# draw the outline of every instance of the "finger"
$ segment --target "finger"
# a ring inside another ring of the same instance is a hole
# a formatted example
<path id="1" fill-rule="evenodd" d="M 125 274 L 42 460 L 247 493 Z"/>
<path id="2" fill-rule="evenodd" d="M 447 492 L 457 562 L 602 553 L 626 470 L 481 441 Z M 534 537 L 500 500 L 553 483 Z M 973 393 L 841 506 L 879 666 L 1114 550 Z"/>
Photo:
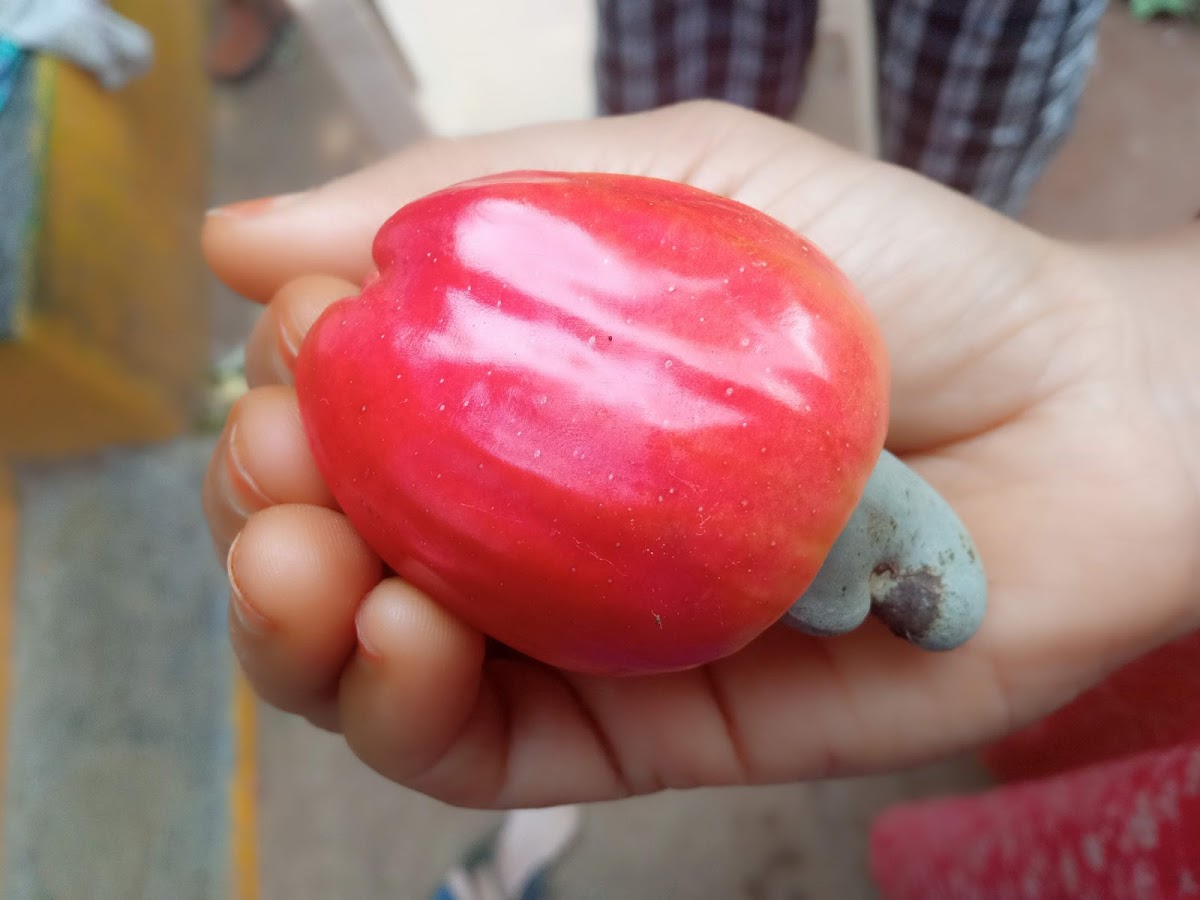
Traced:
<path id="1" fill-rule="evenodd" d="M 247 345 L 246 354 L 246 375 L 250 387 L 271 384 L 292 384 L 296 356 L 303 339 L 322 312 L 335 301 L 358 293 L 360 287 L 344 279 L 323 275 L 305 275 L 284 284 L 275 294 L 263 314 L 258 318 Z"/>
<path id="2" fill-rule="evenodd" d="M 217 550 L 222 556 L 250 516 L 274 505 L 295 503 L 334 508 L 335 502 L 316 466 L 302 424 L 294 390 L 283 386 L 252 389 L 235 403 L 211 457 L 202 490 L 203 506 Z"/>
<path id="3" fill-rule="evenodd" d="M 231 640 L 242 667 L 261 698 L 281 709 L 304 715 L 327 727 L 336 727 L 336 683 L 355 646 L 354 616 L 362 599 L 380 579 L 383 566 L 342 514 L 314 506 L 286 505 L 271 507 L 251 517 L 229 551 L 228 570 L 231 588 L 230 617 Z"/>
<path id="4" fill-rule="evenodd" d="M 349 744 L 364 761 L 386 777 L 452 803 L 482 807 L 530 806 L 583 798 L 616 797 L 626 793 L 585 710 L 561 674 L 530 662 L 495 659 L 484 662 L 484 637 L 412 587 L 390 578 L 371 591 L 358 616 L 359 651 L 347 668 L 340 687 L 340 723 Z"/>
<path id="5" fill-rule="evenodd" d="M 821 642 L 779 628 L 738 655 L 701 669 L 644 678 L 605 679 L 574 676 L 525 660 L 485 659 L 482 638 L 434 603 L 399 581 L 387 580 L 372 591 L 358 614 L 359 651 L 346 669 L 340 686 L 339 723 L 350 746 L 364 761 L 386 777 L 444 801 L 465 806 L 513 808 L 610 799 L 669 788 L 787 781 L 871 771 L 897 760 L 906 765 L 924 760 L 933 746 L 961 747 L 982 718 L 994 717 L 994 668 L 967 654 L 933 657 L 901 643 L 880 626 L 839 640 L 838 652 L 824 652 Z M 948 727 L 947 710 L 961 720 Z"/>
<path id="6" fill-rule="evenodd" d="M 320 270 L 358 283 L 371 271 L 371 244 L 378 229 L 401 205 L 452 183 L 514 169 L 588 170 L 651 175 L 681 181 L 692 175 L 696 184 L 718 190 L 728 178 L 728 167 L 696 167 L 712 143 L 739 126 L 756 133 L 746 143 L 755 156 L 738 164 L 750 165 L 773 145 L 779 134 L 797 131 L 788 125 L 713 103 L 692 103 L 632 116 L 537 126 L 454 141 L 442 140 L 418 143 L 377 164 L 303 194 L 260 200 L 212 211 L 204 225 L 204 251 L 212 269 L 232 290 L 263 303 L 284 283 L 302 274 Z M 814 140 L 821 148 L 813 162 L 830 153 L 846 156 L 845 152 Z M 663 134 L 673 135 L 671 152 L 661 152 Z"/>

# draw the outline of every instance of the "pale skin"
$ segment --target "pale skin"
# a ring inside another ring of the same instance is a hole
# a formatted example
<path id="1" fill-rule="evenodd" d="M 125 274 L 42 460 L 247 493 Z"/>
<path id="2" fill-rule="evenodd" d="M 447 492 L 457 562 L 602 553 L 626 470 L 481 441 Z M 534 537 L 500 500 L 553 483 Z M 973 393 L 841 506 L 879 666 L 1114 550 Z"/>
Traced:
<path id="1" fill-rule="evenodd" d="M 1136 244 L 1082 246 L 1042 237 L 918 176 L 847 153 L 785 124 L 730 107 L 700 102 L 628 118 L 543 127 L 461 141 L 423 144 L 306 195 L 219 211 L 207 220 L 203 243 L 212 268 L 234 289 L 266 306 L 247 348 L 250 391 L 234 408 L 205 478 L 204 505 L 218 550 L 230 562 L 232 643 L 249 679 L 266 701 L 340 733 L 364 762 L 398 783 L 455 804 L 507 808 L 615 798 L 673 787 L 779 782 L 892 769 L 977 747 L 1054 709 L 1133 657 L 1200 626 L 1200 423 L 1200 228 L 1194 225 Z M 296 348 L 323 307 L 350 293 L 370 268 L 370 241 L 381 222 L 403 203 L 454 181 L 515 168 L 628 172 L 684 181 L 755 206 L 815 241 L 848 273 L 878 317 L 891 357 L 893 386 L 889 446 L 939 489 L 971 529 L 989 575 L 989 610 L 978 635 L 956 651 L 929 654 L 894 638 L 877 621 L 839 638 L 811 638 L 780 626 L 731 657 L 683 674 L 614 680 L 571 675 L 524 660 L 487 656 L 483 636 L 392 577 L 337 509 L 307 450 L 290 376 Z"/>

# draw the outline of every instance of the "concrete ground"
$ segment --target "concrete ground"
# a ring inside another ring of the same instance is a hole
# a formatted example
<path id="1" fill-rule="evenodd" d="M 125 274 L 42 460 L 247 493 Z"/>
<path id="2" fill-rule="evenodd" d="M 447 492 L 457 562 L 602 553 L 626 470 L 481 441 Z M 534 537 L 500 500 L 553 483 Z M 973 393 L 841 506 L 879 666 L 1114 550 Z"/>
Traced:
<path id="1" fill-rule="evenodd" d="M 867 828 L 875 812 L 890 804 L 933 793 L 971 789 L 986 782 L 971 760 L 956 760 L 898 775 L 766 788 L 669 794 L 591 808 L 586 813 L 582 837 L 554 879 L 560 896 L 568 898 L 865 898 L 873 895 L 865 869 Z M 361 766 L 334 737 L 265 708 L 261 714 L 261 827 L 263 894 L 266 900 L 423 898 L 446 867 L 497 822 L 493 814 L 454 810 L 388 784 Z M 1074 136 L 1036 191 L 1026 219 L 1032 224 L 1059 235 L 1090 238 L 1137 233 L 1182 221 L 1200 211 L 1200 30 L 1176 24 L 1131 22 L 1123 4 L 1115 4 L 1104 19 L 1100 61 Z M 300 188 L 361 165 L 374 154 L 303 34 L 295 31 L 268 70 L 247 85 L 218 89 L 214 113 L 213 203 Z M 163 482 L 191 486 L 202 450 L 192 438 L 184 446 L 114 453 L 96 461 L 36 471 L 22 495 L 32 504 L 49 504 L 24 516 L 45 526 L 26 541 L 63 532 L 53 524 L 57 479 L 75 489 L 92 477 L 110 485 L 148 460 L 161 479 L 161 465 L 176 466 L 179 477 Z M 161 516 L 145 516 L 119 503 L 126 530 L 143 528 L 145 548 L 156 555 L 196 558 L 211 552 L 198 528 L 165 529 Z M 212 293 L 220 354 L 243 340 L 255 312 L 214 283 Z M 115 565 L 103 572 L 109 594 L 149 596 L 145 578 Z M 40 585 L 57 583 L 54 568 L 81 564 L 46 547 L 25 550 L 43 566 Z M 130 489 L 133 504 L 164 504 L 163 495 Z M 834 90 L 837 84 L 817 79 L 816 90 Z"/>

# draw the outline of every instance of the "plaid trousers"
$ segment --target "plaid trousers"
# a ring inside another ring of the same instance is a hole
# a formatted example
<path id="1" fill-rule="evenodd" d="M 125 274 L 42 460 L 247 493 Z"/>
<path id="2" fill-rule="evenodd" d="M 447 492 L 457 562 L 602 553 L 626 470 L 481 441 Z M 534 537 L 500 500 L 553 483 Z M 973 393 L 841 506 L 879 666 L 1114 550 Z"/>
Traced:
<path id="1" fill-rule="evenodd" d="M 885 159 L 920 172 L 1011 216 L 1020 212 L 1030 189 L 1068 135 L 1096 53 L 1096 32 L 1107 0 L 875 0 L 882 148 Z M 596 63 L 600 110 L 606 113 L 636 112 L 688 99 L 720 99 L 790 119 L 802 97 L 806 67 L 814 42 L 818 0 L 597 0 L 599 30 Z"/>

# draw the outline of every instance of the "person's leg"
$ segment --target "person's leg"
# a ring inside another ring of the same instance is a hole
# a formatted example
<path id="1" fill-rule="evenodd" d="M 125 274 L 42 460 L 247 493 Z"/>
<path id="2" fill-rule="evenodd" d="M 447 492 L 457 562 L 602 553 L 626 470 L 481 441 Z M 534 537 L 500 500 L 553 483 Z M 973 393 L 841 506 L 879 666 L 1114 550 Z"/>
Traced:
<path id="1" fill-rule="evenodd" d="M 718 0 L 683 2 L 676 0 L 598 0 L 597 86 L 600 111 L 605 114 L 636 112 L 690 99 L 721 99 L 784 118 L 792 116 L 802 94 L 806 65 L 814 40 L 817 0 Z"/>
<path id="2" fill-rule="evenodd" d="M 1012 216 L 1021 211 L 1030 188 L 1051 161 L 1070 129 L 1095 56 L 1097 26 L 1107 0 L 877 0 L 882 142 L 885 157 L 968 194 Z"/>
<path id="3" fill-rule="evenodd" d="M 290 12 L 284 0 L 220 0 L 218 29 L 209 48 L 208 67 L 210 74 L 218 80 L 235 81 L 252 75 L 266 62 L 290 17 Z"/>

